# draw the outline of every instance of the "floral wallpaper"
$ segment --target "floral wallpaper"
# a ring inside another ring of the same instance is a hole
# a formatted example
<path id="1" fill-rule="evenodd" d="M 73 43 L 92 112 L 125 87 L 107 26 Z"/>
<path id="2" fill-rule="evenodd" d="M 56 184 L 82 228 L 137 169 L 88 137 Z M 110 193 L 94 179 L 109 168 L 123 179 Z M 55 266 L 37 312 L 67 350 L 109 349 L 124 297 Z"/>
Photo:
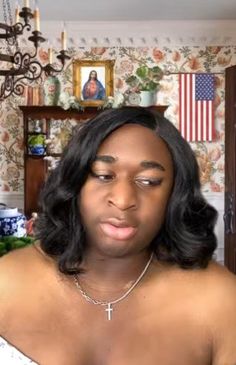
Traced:
<path id="1" fill-rule="evenodd" d="M 224 192 L 224 80 L 224 69 L 236 63 L 236 47 L 188 47 L 176 48 L 127 47 L 91 48 L 68 49 L 70 54 L 73 58 L 93 60 L 115 59 L 114 72 L 114 89 L 123 93 L 129 88 L 125 81 L 136 69 L 139 65 L 146 63 L 150 66 L 158 65 L 163 70 L 165 75 L 161 81 L 161 88 L 157 95 L 157 104 L 169 106 L 165 115 L 178 127 L 179 97 L 178 72 L 210 72 L 215 73 L 216 86 L 215 101 L 215 120 L 216 138 L 214 142 L 205 143 L 191 143 L 199 162 L 203 192 Z M 23 154 L 23 122 L 21 113 L 18 108 L 19 104 L 26 105 L 26 96 L 20 97 L 10 97 L 0 104 L 0 192 L 23 192 L 24 187 Z M 70 60 L 60 78 L 62 90 L 72 93 L 73 89 L 72 73 L 72 63 Z M 42 62 L 47 62 L 48 53 L 42 48 L 39 52 L 39 57 Z"/>

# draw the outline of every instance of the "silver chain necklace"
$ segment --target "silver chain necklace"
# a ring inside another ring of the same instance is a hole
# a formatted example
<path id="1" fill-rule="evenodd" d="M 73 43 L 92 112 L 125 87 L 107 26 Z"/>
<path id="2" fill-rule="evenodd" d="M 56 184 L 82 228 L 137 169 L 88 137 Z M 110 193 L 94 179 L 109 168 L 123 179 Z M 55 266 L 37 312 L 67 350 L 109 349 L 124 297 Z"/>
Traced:
<path id="1" fill-rule="evenodd" d="M 97 300 L 92 298 L 87 294 L 85 292 L 81 287 L 79 283 L 78 276 L 79 275 L 73 275 L 76 286 L 79 290 L 81 294 L 86 300 L 87 301 L 95 305 L 100 305 L 106 307 L 105 310 L 107 313 L 107 319 L 110 321 L 112 319 L 113 305 L 116 304 L 126 298 L 130 293 L 137 285 L 141 280 L 145 274 L 149 267 L 153 258 L 153 253 L 152 253 L 145 267 L 137 279 L 133 284 L 122 296 L 115 300 L 111 301 L 103 301 Z"/>

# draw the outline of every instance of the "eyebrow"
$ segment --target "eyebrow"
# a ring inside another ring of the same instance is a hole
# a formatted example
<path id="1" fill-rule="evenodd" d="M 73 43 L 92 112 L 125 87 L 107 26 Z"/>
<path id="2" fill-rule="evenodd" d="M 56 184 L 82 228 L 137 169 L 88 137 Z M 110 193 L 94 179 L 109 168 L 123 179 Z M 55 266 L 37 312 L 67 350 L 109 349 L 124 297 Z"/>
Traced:
<path id="1" fill-rule="evenodd" d="M 162 171 L 166 171 L 164 167 L 164 166 L 159 163 L 155 161 L 143 161 L 139 164 L 143 167 L 147 169 L 157 169 Z"/>
<path id="2" fill-rule="evenodd" d="M 163 165 L 162 165 L 158 162 L 154 161 L 144 160 L 145 161 L 141 161 L 140 166 L 146 169 L 155 169 L 163 171 L 166 171 Z M 101 161 L 101 162 L 110 163 L 115 163 L 117 160 L 118 159 L 114 157 L 109 155 L 97 155 L 95 158 L 94 162 Z"/>
<path id="3" fill-rule="evenodd" d="M 113 163 L 117 161 L 117 158 L 115 158 L 109 155 L 97 155 L 95 158 L 94 162 L 100 161 L 102 162 L 109 163 Z"/>

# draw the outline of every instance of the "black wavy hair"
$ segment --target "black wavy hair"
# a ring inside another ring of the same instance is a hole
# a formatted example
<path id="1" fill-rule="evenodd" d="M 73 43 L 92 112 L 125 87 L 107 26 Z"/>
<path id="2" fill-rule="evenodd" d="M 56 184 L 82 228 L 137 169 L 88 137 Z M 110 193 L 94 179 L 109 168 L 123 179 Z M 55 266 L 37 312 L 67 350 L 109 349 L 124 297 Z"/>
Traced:
<path id="1" fill-rule="evenodd" d="M 62 273 L 73 274 L 80 272 L 79 266 L 82 260 L 86 245 L 85 232 L 81 222 L 77 199 L 90 171 L 91 164 L 95 159 L 99 146 L 113 131 L 128 123 L 139 124 L 151 129 L 164 140 L 172 156 L 174 168 L 174 185 L 167 209 L 165 220 L 161 229 L 155 238 L 149 245 L 159 260 L 169 262 L 183 268 L 206 268 L 216 247 L 216 238 L 214 232 L 214 227 L 217 216 L 216 210 L 208 204 L 201 193 L 198 165 L 194 153 L 189 145 L 181 136 L 179 132 L 170 121 L 157 113 L 145 108 L 137 107 L 124 107 L 116 109 L 111 109 L 103 111 L 90 120 L 82 124 L 76 131 L 64 151 L 59 164 L 50 174 L 42 191 L 40 201 L 41 211 L 36 223 L 36 236 L 40 241 L 41 247 L 45 253 L 55 258 Z"/>

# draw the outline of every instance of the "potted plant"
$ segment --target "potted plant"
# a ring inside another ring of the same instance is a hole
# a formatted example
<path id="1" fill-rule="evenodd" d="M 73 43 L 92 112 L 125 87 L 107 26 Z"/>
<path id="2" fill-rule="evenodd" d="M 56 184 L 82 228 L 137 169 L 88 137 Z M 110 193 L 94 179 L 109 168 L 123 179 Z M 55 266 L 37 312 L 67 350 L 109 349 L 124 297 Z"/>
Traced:
<path id="1" fill-rule="evenodd" d="M 135 74 L 130 76 L 126 79 L 126 83 L 134 90 L 140 93 L 141 100 L 140 103 L 141 106 L 148 106 L 153 104 L 153 99 L 156 93 L 160 88 L 160 81 L 163 76 L 163 72 L 159 66 L 149 67 L 146 65 L 142 65 L 136 69 Z"/>
<path id="2" fill-rule="evenodd" d="M 30 135 L 28 138 L 28 144 L 30 153 L 34 155 L 44 155 L 45 151 L 45 135 L 41 134 L 36 134 L 34 135 Z"/>
<path id="3" fill-rule="evenodd" d="M 15 249 L 21 248 L 31 244 L 35 242 L 36 239 L 33 237 L 29 236 L 25 237 L 6 236 L 4 237 L 0 237 L 0 257 L 11 251 Z"/>

